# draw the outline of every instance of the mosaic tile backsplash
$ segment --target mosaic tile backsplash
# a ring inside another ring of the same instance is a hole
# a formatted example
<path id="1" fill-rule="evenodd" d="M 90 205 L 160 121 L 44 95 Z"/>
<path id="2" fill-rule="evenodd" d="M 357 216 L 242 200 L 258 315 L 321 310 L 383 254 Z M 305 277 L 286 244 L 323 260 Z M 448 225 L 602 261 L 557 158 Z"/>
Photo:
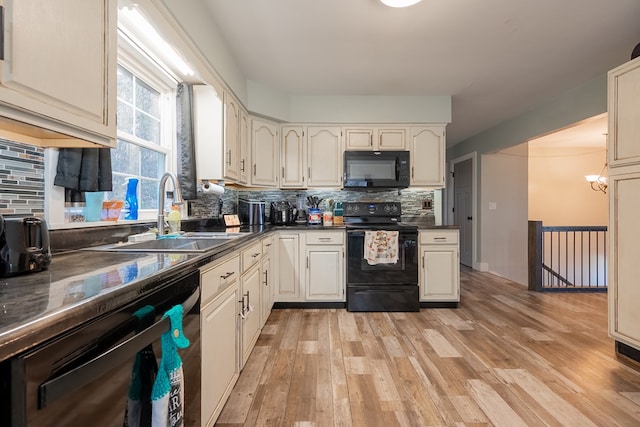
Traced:
<path id="1" fill-rule="evenodd" d="M 227 186 L 225 193 L 221 197 L 202 193 L 201 188 L 198 189 L 198 199 L 190 202 L 190 217 L 201 218 L 218 217 L 222 214 L 237 213 L 238 198 L 253 200 L 263 200 L 267 202 L 286 200 L 295 205 L 298 193 L 307 196 L 317 196 L 326 200 L 331 199 L 335 201 L 398 201 L 402 203 L 403 215 L 408 216 L 433 217 L 433 210 L 422 209 L 422 201 L 433 199 L 433 192 L 429 190 L 406 189 L 400 190 L 353 191 L 341 190 L 280 190 L 270 189 L 260 190 L 254 189 L 248 190 L 241 187 Z M 27 214 L 44 216 L 44 149 L 0 139 L 0 214 Z M 222 211 L 219 209 L 222 199 Z M 320 207 L 326 207 L 325 203 Z"/>
<path id="2" fill-rule="evenodd" d="M 24 214 L 44 216 L 44 149 L 0 139 L 0 214 Z"/>

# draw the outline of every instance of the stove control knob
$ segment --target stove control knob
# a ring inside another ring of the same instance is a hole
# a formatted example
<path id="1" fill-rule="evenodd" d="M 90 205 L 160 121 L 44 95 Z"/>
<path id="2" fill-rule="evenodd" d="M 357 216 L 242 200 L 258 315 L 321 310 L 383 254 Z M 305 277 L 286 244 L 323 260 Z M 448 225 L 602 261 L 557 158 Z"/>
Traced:
<path id="1" fill-rule="evenodd" d="M 353 205 L 353 211 L 354 213 L 358 213 L 360 210 L 360 206 L 358 204 L 354 204 L 356 205 Z"/>
<path id="2" fill-rule="evenodd" d="M 394 214 L 395 213 L 398 211 L 398 207 L 395 203 L 394 205 L 392 205 L 391 210 Z"/>
<path id="3" fill-rule="evenodd" d="M 384 207 L 385 214 L 386 213 L 387 213 L 391 212 L 392 208 L 390 205 L 386 204 Z"/>

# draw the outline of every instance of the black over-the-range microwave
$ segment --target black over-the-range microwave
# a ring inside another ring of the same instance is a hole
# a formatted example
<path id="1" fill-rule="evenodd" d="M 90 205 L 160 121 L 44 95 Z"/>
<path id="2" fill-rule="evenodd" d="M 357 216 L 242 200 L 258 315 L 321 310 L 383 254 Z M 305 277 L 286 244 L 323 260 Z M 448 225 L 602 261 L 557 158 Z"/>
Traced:
<path id="1" fill-rule="evenodd" d="M 409 187 L 410 181 L 410 156 L 409 151 L 344 151 L 344 172 L 343 187 L 354 189 L 381 188 L 405 188 Z"/>

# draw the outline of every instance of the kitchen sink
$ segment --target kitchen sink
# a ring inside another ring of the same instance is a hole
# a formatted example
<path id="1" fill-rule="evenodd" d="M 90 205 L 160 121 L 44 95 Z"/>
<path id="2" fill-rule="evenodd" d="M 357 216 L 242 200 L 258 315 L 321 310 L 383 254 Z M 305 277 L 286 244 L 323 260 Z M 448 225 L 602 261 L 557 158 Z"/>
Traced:
<path id="1" fill-rule="evenodd" d="M 231 239 L 250 234 L 250 232 L 239 232 L 235 233 L 231 232 L 226 232 L 186 232 L 178 238 L 181 239 L 187 238 L 210 239 Z"/>
<path id="2" fill-rule="evenodd" d="M 180 237 L 181 238 L 162 239 L 152 240 L 134 243 L 120 243 L 86 248 L 86 250 L 96 251 L 117 252 L 205 252 L 210 249 L 224 244 L 229 242 L 232 238 L 212 238 L 214 237 L 204 238 Z"/>

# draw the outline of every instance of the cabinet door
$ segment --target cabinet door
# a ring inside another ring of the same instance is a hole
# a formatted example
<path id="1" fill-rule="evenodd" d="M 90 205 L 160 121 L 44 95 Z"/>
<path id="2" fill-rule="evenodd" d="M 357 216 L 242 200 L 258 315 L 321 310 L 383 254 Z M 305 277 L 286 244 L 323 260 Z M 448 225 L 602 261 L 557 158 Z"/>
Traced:
<path id="1" fill-rule="evenodd" d="M 248 113 L 241 107 L 239 121 L 239 163 L 238 168 L 239 178 L 239 182 L 243 184 L 250 184 L 250 179 L 251 152 L 250 143 L 250 122 Z"/>
<path id="2" fill-rule="evenodd" d="M 444 126 L 439 126 L 417 127 L 411 129 L 410 147 L 411 155 L 411 185 L 416 186 L 425 186 L 443 188 L 445 184 L 445 139 Z"/>
<path id="3" fill-rule="evenodd" d="M 281 128 L 281 144 L 280 148 L 281 164 L 281 173 L 280 188 L 304 188 L 306 185 L 305 173 L 306 169 L 306 150 L 304 138 L 305 134 L 302 126 L 286 126 Z"/>
<path id="4" fill-rule="evenodd" d="M 441 245 L 421 245 L 420 296 L 421 301 L 459 301 L 459 265 L 458 250 L 457 246 Z"/>
<path id="5" fill-rule="evenodd" d="M 640 293 L 637 266 L 638 262 L 637 249 L 640 238 L 640 223 L 638 219 L 640 212 L 640 172 L 621 175 L 613 175 L 609 177 L 610 181 L 610 241 L 611 249 L 609 253 L 610 260 L 608 297 L 609 301 L 609 329 L 612 336 L 622 342 L 640 349 Z"/>
<path id="6" fill-rule="evenodd" d="M 609 134 L 608 138 L 609 146 L 608 152 L 609 158 L 608 162 L 610 167 L 620 166 L 640 163 L 640 59 L 636 58 L 609 72 L 608 85 L 608 106 Z"/>
<path id="7" fill-rule="evenodd" d="M 271 187 L 277 186 L 278 142 L 278 136 L 277 127 L 273 124 L 253 119 L 252 122 L 252 136 L 251 147 L 252 145 L 251 155 L 253 164 L 252 169 L 251 184 L 260 186 Z"/>
<path id="8" fill-rule="evenodd" d="M 307 187 L 338 187 L 342 186 L 343 153 L 343 147 L 340 127 L 307 127 L 307 157 L 308 171 L 307 176 L 308 180 Z"/>
<path id="9" fill-rule="evenodd" d="M 31 0 L 4 0 L 4 55 L 0 68 L 0 101 L 4 104 L 19 110 L 31 112 L 34 116 L 25 115 L 25 121 L 33 124 L 46 126 L 47 120 L 52 118 L 78 129 L 110 138 L 108 145 L 115 145 L 116 127 L 116 52 L 117 1 L 113 0 L 63 0 L 47 2 Z M 20 115 L 14 115 L 14 119 L 20 120 Z M 42 123 L 38 122 L 38 116 L 43 119 Z"/>
<path id="10" fill-rule="evenodd" d="M 203 425 L 213 425 L 221 411 L 239 375 L 239 330 L 238 326 L 240 293 L 237 282 L 210 303 L 201 309 L 201 418 Z"/>
<path id="11" fill-rule="evenodd" d="M 271 312 L 273 304 L 273 293 L 271 263 L 271 257 L 267 256 L 262 260 L 261 271 L 261 278 L 262 282 L 261 287 L 261 312 L 260 310 L 261 319 L 260 326 L 262 327 L 266 322 Z"/>
<path id="12" fill-rule="evenodd" d="M 398 128 L 377 128 L 376 133 L 376 142 L 377 150 L 405 150 L 406 142 L 407 129 L 400 127 Z"/>
<path id="13" fill-rule="evenodd" d="M 240 109 L 239 104 L 227 91 L 225 94 L 224 149 L 224 177 L 230 180 L 237 181 L 239 178 L 239 172 L 238 168 L 239 162 L 239 136 L 238 134 L 240 118 Z"/>
<path id="14" fill-rule="evenodd" d="M 344 128 L 345 144 L 345 150 L 370 150 L 374 149 L 374 142 L 373 133 L 374 133 L 372 128 Z"/>
<path id="15" fill-rule="evenodd" d="M 260 313 L 261 307 L 261 284 L 260 265 L 256 265 L 244 274 L 240 279 L 241 295 L 241 319 L 242 329 L 241 337 L 242 345 L 242 362 L 241 366 L 244 366 L 260 333 L 261 323 L 261 317 Z"/>
<path id="16" fill-rule="evenodd" d="M 224 153 L 223 133 L 224 113 L 223 102 L 214 88 L 207 85 L 193 85 L 193 99 L 194 135 L 196 154 L 196 170 L 197 178 L 203 180 L 208 179 L 219 180 L 224 178 L 224 163 L 228 157 Z"/>
<path id="17" fill-rule="evenodd" d="M 344 261 L 344 246 L 318 245 L 307 245 L 305 250 L 306 262 L 306 270 L 305 274 L 306 284 L 306 299 L 312 301 L 344 301 L 345 278 Z"/>
<path id="18" fill-rule="evenodd" d="M 275 253 L 276 259 L 276 266 L 275 271 L 277 279 L 274 283 L 274 298 L 276 302 L 285 301 L 301 301 L 300 284 L 300 238 L 298 234 L 279 234 L 276 240 L 276 249 Z"/>

